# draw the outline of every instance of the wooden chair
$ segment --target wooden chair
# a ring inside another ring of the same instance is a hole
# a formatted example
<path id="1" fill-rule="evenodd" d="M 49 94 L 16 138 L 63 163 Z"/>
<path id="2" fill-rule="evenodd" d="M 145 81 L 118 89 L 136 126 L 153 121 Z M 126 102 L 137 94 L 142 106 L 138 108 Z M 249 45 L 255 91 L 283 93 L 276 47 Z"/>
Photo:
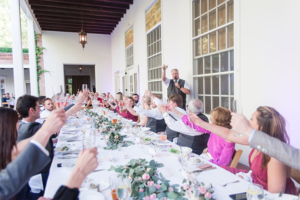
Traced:
<path id="1" fill-rule="evenodd" d="M 291 171 L 291 178 L 293 178 L 299 185 L 300 183 L 300 171 L 292 168 Z"/>
<path id="2" fill-rule="evenodd" d="M 230 165 L 230 167 L 235 168 L 236 168 L 236 167 L 243 152 L 242 150 L 239 150 L 235 152 L 234 156 Z"/>
<path id="3" fill-rule="evenodd" d="M 5 106 L 3 105 L 8 105 L 8 108 L 10 108 L 10 104 L 7 102 L 3 102 L 2 105 L 3 108 Z"/>

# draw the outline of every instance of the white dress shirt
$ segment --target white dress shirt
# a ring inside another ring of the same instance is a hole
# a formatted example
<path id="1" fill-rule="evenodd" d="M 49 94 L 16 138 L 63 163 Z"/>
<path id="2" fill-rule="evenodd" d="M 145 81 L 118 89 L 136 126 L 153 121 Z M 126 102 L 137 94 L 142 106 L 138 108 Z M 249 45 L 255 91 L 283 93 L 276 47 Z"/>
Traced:
<path id="1" fill-rule="evenodd" d="M 155 118 L 156 120 L 160 120 L 164 118 L 162 114 L 159 110 L 157 106 L 156 108 L 151 110 L 147 110 L 143 108 L 140 105 L 139 107 L 135 106 L 133 109 L 139 114 L 146 115 L 144 116 Z"/>
<path id="2" fill-rule="evenodd" d="M 167 87 L 168 89 L 171 79 L 166 78 L 166 81 L 164 83 Z M 191 90 L 189 85 L 188 85 L 187 81 L 185 81 L 184 88 Z M 179 81 L 179 79 L 177 79 L 177 84 Z M 173 79 L 172 81 L 174 81 Z"/>
<path id="3" fill-rule="evenodd" d="M 165 105 L 164 104 L 161 100 L 156 97 L 155 99 L 154 97 L 153 103 L 154 101 L 154 105 L 155 103 L 157 107 L 159 104 Z M 166 111 L 173 116 L 176 120 L 181 120 L 181 118 L 177 115 L 169 111 Z M 187 115 L 187 112 L 181 108 L 179 107 L 174 108 L 183 114 L 186 115 Z"/>
<path id="4" fill-rule="evenodd" d="M 176 121 L 168 114 L 170 113 L 166 113 L 162 116 L 164 116 L 165 122 L 170 129 L 174 131 L 179 132 L 179 133 L 191 136 L 196 136 L 204 134 L 205 133 L 199 132 L 198 132 L 187 125 L 184 124 L 181 119 Z"/>
<path id="5" fill-rule="evenodd" d="M 45 110 L 41 112 L 40 117 L 40 118 L 44 118 L 48 117 L 51 113 L 52 112 L 46 109 Z"/>

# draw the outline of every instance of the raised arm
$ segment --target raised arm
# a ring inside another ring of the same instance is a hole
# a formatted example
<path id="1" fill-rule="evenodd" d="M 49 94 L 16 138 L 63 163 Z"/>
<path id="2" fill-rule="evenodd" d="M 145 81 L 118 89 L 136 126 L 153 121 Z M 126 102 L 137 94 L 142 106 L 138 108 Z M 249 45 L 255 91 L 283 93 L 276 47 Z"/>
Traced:
<path id="1" fill-rule="evenodd" d="M 129 112 L 133 115 L 135 116 L 139 116 L 139 115 L 134 109 L 129 106 L 126 107 Z"/>
<path id="2" fill-rule="evenodd" d="M 166 80 L 165 72 L 167 67 L 164 63 L 162 70 L 162 77 L 161 77 L 163 82 L 167 81 Z"/>
<path id="3" fill-rule="evenodd" d="M 57 109 L 59 110 L 52 111 L 50 115 L 48 116 L 47 120 L 39 130 L 36 134 L 29 138 L 21 141 L 16 144 L 12 151 L 12 160 L 14 160 L 27 146 L 31 140 L 34 140 L 41 144 L 44 148 L 47 144 L 51 135 L 56 132 L 60 130 L 62 126 L 66 123 L 65 120 L 67 119 L 66 116 L 65 111 L 62 109 Z"/>
<path id="4" fill-rule="evenodd" d="M 196 114 L 192 113 L 194 114 L 189 114 L 190 119 L 197 125 L 217 135 L 218 135 L 226 140 L 230 141 L 231 142 L 240 144 L 245 145 L 249 145 L 248 138 L 247 136 L 241 137 L 237 137 L 234 135 L 238 132 L 235 132 L 227 128 L 222 127 L 205 122 L 199 118 Z"/>

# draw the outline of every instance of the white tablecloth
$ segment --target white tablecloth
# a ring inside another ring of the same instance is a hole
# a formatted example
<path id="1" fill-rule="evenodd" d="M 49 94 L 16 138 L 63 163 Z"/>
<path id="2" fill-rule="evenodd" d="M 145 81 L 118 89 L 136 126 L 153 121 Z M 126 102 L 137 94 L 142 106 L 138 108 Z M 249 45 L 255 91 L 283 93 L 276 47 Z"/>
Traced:
<path id="1" fill-rule="evenodd" d="M 108 150 L 104 150 L 105 145 L 105 141 L 98 138 L 98 154 L 99 152 L 98 159 L 100 162 L 97 169 L 106 169 L 106 170 L 89 174 L 88 177 L 94 180 L 102 180 L 107 181 L 109 180 L 109 176 L 115 173 L 114 171 L 107 171 L 111 166 L 124 165 L 128 163 L 132 159 L 136 159 L 143 158 L 149 161 L 153 159 L 149 152 L 149 145 L 134 145 L 127 147 L 123 147 L 124 151 L 128 152 L 129 158 L 124 160 L 123 152 L 115 150 L 114 151 Z M 249 183 L 229 172 L 211 163 L 218 169 L 201 172 L 197 177 L 198 182 L 211 183 L 214 191 L 213 198 L 215 199 L 230 200 L 229 195 L 246 192 L 248 187 Z M 69 159 L 57 159 L 58 155 L 62 155 L 56 152 L 50 169 L 50 172 L 44 197 L 53 198 L 60 186 L 65 184 L 71 174 L 71 168 L 56 167 L 58 163 L 68 163 L 66 162 L 76 163 L 77 158 Z M 160 153 L 160 155 L 155 157 L 154 160 L 165 165 L 163 168 L 159 168 L 159 172 L 163 174 L 165 178 L 171 181 L 171 184 L 177 184 L 182 185 L 183 177 L 180 171 L 181 165 L 176 157 L 167 152 L 165 153 Z M 109 188 L 101 192 L 108 200 L 112 199 Z M 240 182 L 227 185 L 226 187 L 221 186 L 220 183 L 226 183 L 240 179 Z M 109 162 L 109 156 L 111 153 L 115 162 Z M 201 156 L 201 160 L 206 163 L 209 163 L 204 156 Z M 57 145 L 67 142 L 59 140 Z M 175 148 L 179 149 L 177 145 L 170 143 Z M 80 144 L 82 142 L 72 142 Z"/>

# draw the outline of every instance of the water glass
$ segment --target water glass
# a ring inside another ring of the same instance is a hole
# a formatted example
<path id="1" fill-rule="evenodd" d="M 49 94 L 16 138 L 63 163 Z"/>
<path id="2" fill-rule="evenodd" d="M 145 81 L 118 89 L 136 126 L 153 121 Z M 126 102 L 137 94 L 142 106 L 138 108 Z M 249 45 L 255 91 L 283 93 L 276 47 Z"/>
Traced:
<path id="1" fill-rule="evenodd" d="M 129 179 L 124 179 L 118 182 L 117 191 L 116 193 L 118 198 L 120 199 L 118 200 L 128 200 L 131 195 L 131 180 Z"/>
<path id="2" fill-rule="evenodd" d="M 122 179 L 120 175 L 118 174 L 114 174 L 110 176 L 109 175 L 109 180 L 110 186 L 112 197 L 113 200 L 118 200 L 117 194 L 116 194 L 117 192 L 118 184 Z"/>
<path id="3" fill-rule="evenodd" d="M 247 200 L 262 200 L 264 197 L 264 191 L 262 186 L 258 184 L 249 184 L 247 192 Z"/>

